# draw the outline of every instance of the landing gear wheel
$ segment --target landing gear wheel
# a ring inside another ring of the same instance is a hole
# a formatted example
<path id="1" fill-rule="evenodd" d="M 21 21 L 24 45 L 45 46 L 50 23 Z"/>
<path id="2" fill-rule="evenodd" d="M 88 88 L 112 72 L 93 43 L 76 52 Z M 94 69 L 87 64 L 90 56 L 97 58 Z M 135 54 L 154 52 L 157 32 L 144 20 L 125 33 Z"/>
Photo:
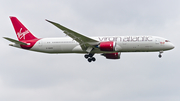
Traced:
<path id="1" fill-rule="evenodd" d="M 92 62 L 93 60 L 93 62 L 97 60 L 93 57 L 89 57 L 91 58 L 88 58 L 88 62 Z"/>
<path id="2" fill-rule="evenodd" d="M 93 57 L 94 54 L 93 54 L 89 53 L 91 54 L 85 54 L 84 56 L 87 60 L 89 57 Z"/>
<path id="3" fill-rule="evenodd" d="M 96 58 L 92 57 L 92 61 L 96 61 Z"/>
<path id="4" fill-rule="evenodd" d="M 89 57 L 88 62 L 91 62 L 93 60 L 90 58 Z"/>
<path id="5" fill-rule="evenodd" d="M 159 57 L 160 58 L 163 56 L 160 54 Z"/>
<path id="6" fill-rule="evenodd" d="M 86 54 L 86 55 L 83 56 L 85 57 L 86 59 L 90 56 Z"/>
<path id="7" fill-rule="evenodd" d="M 92 56 L 95 54 L 89 53 L 87 54 L 84 55 L 84 57 L 89 61 L 87 62 L 92 62 L 93 60 L 93 62 L 97 60 Z"/>

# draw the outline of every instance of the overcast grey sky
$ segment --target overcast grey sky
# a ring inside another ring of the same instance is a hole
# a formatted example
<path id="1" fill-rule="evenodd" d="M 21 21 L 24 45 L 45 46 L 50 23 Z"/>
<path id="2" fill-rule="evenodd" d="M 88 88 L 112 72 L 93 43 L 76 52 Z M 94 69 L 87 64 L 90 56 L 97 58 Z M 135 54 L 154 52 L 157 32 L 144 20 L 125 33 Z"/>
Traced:
<path id="1" fill-rule="evenodd" d="M 49 37 L 63 37 L 66 35 L 54 26 L 44 20 L 47 19 L 57 22 L 67 27 L 87 36 L 104 36 L 143 35 L 152 35 L 167 38 L 176 46 L 174 50 L 168 51 L 163 53 L 163 59 L 158 58 L 158 52 L 154 53 L 121 53 L 121 60 L 108 60 L 99 55 L 95 55 L 97 61 L 89 64 L 82 54 L 47 54 L 28 51 L 15 48 L 8 46 L 9 42 L 1 38 L 0 67 L 0 101 L 121 101 L 180 101 L 180 70 L 179 65 L 180 55 L 179 51 L 180 27 L 180 0 L 97 0 L 46 0 L 42 1 L 32 0 L 0 0 L 0 11 L 1 17 L 0 22 L 0 37 L 4 37 L 5 36 L 16 39 L 15 33 L 9 18 L 9 16 L 15 16 L 36 36 L 40 38 Z"/>

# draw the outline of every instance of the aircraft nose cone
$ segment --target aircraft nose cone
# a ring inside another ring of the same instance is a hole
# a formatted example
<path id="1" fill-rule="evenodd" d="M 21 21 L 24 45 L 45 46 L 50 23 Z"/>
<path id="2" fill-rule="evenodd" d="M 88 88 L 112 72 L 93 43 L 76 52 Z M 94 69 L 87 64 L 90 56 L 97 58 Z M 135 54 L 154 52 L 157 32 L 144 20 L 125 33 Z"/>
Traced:
<path id="1" fill-rule="evenodd" d="M 169 49 L 174 49 L 175 47 L 171 42 L 168 46 Z"/>
<path id="2" fill-rule="evenodd" d="M 172 49 L 176 48 L 174 47 L 176 46 L 172 45 Z"/>

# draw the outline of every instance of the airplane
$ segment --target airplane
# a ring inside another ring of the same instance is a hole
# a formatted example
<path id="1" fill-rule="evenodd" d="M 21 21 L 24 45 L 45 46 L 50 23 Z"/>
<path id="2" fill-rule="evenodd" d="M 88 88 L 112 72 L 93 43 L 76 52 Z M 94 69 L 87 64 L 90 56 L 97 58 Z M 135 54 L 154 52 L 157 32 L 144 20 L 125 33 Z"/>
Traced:
<path id="1" fill-rule="evenodd" d="M 159 52 L 159 53 L 158 57 L 161 58 L 164 51 L 170 50 L 174 48 L 174 46 L 170 41 L 166 39 L 161 37 L 144 35 L 140 36 L 106 36 L 92 37 L 88 37 L 76 32 L 61 25 L 57 23 L 47 20 L 46 21 L 52 24 L 63 31 L 69 37 L 49 38 L 38 38 L 33 35 L 16 17 L 12 16 L 10 16 L 11 21 L 15 30 L 18 40 L 6 37 L 2 37 L 12 42 L 14 43 L 12 44 L 8 44 L 11 46 L 27 50 L 46 53 L 56 53 L 54 54 L 63 53 L 76 53 L 85 54 L 84 57 L 89 61 L 87 62 L 92 62 L 96 61 L 96 59 L 93 54 L 100 54 L 108 59 L 120 59 L 121 52 Z"/>

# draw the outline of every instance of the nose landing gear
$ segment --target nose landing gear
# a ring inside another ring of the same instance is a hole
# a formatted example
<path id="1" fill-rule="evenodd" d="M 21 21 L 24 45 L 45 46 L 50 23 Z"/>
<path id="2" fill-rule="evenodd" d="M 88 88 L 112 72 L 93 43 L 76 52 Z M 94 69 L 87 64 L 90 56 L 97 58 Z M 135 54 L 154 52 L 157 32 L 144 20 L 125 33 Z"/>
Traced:
<path id="1" fill-rule="evenodd" d="M 163 51 L 160 51 L 158 57 L 161 58 L 162 56 Z"/>

